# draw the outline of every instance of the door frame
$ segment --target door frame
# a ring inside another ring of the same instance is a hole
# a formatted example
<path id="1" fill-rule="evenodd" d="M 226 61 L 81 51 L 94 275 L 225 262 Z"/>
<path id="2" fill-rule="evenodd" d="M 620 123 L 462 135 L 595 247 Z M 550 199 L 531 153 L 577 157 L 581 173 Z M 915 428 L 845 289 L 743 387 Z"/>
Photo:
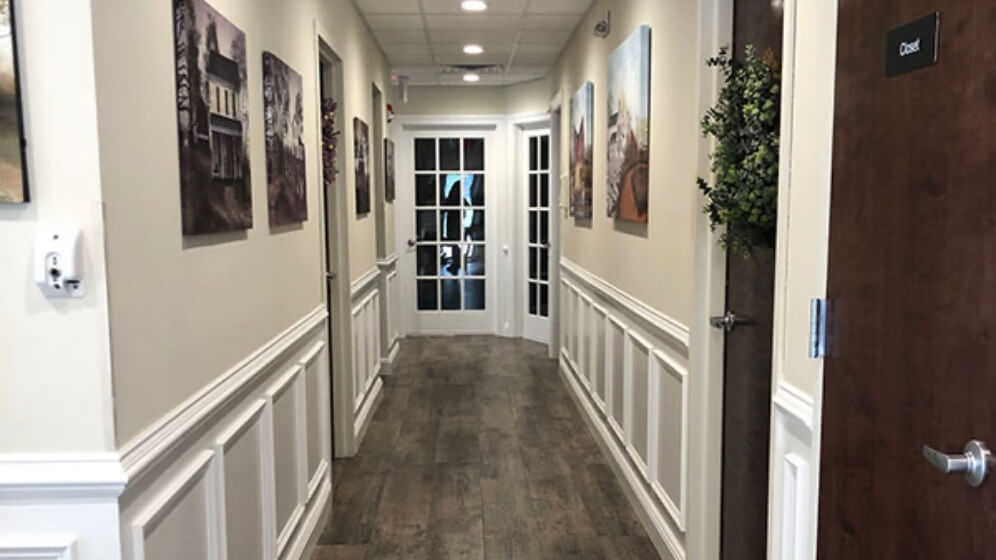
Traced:
<path id="1" fill-rule="evenodd" d="M 507 166 L 506 155 L 500 148 L 507 133 L 506 118 L 497 116 L 399 116 L 391 125 L 390 137 L 396 139 L 396 172 L 395 243 L 399 257 L 398 263 L 400 336 L 445 336 L 475 334 L 501 334 L 500 326 L 507 324 L 503 316 L 503 302 L 507 301 L 508 281 L 506 267 L 499 264 L 508 262 L 507 244 L 508 227 L 503 218 L 508 204 L 504 194 L 508 189 L 495 189 L 492 185 L 506 179 L 500 171 Z M 414 168 L 412 142 L 419 133 L 438 135 L 449 133 L 461 135 L 484 135 L 486 139 L 485 164 L 486 230 L 485 237 L 488 248 L 486 255 L 486 281 L 488 285 L 486 300 L 487 318 L 482 325 L 469 327 L 454 322 L 454 328 L 419 329 L 416 318 L 415 261 L 413 248 L 409 247 L 408 241 L 414 226 L 414 176 L 409 170 Z"/>
<path id="2" fill-rule="evenodd" d="M 346 180 L 346 161 L 342 139 L 345 133 L 345 117 L 340 122 L 340 149 L 337 155 L 339 173 L 330 194 L 324 185 L 322 157 L 311 158 L 319 179 L 319 214 L 321 237 L 322 283 L 327 287 L 323 292 L 328 312 L 328 344 L 332 411 L 333 457 L 347 457 L 355 454 L 357 445 L 354 429 L 355 415 L 352 399 L 353 391 L 351 294 L 349 256 L 349 217 L 350 208 L 347 189 L 340 187 Z M 344 62 L 330 39 L 332 35 L 321 29 L 316 20 L 313 29 L 315 92 L 318 105 L 314 122 L 316 143 L 314 154 L 322 154 L 321 125 L 321 65 L 330 64 L 336 72 L 339 86 L 334 94 L 339 96 L 339 114 L 345 115 Z M 329 245 L 329 234 L 335 239 L 333 245 Z"/>
<path id="3" fill-rule="evenodd" d="M 779 182 L 772 367 L 771 439 L 769 461 L 769 489 L 768 558 L 772 560 L 812 560 L 816 558 L 823 395 L 823 360 L 810 358 L 807 353 L 811 298 L 826 298 L 829 242 L 831 173 L 833 141 L 837 43 L 837 0 L 815 0 L 803 3 L 798 0 L 784 0 L 782 106 Z M 799 157 L 794 157 L 794 146 L 800 146 Z M 797 182 L 802 188 L 792 189 Z"/>
<path id="4" fill-rule="evenodd" d="M 556 225 L 559 221 L 559 180 L 554 178 L 559 175 L 559 164 L 554 155 L 559 151 L 553 136 L 552 114 L 544 114 L 511 118 L 514 131 L 514 143 L 511 153 L 515 154 L 515 161 L 509 170 L 514 176 L 515 194 L 514 206 L 515 222 L 515 236 L 513 242 L 516 251 L 522 251 L 516 255 L 516 277 L 514 289 L 516 321 L 515 336 L 543 343 L 535 338 L 527 336 L 528 306 L 528 294 L 526 288 L 528 281 L 528 193 L 527 149 L 529 136 L 545 133 L 550 137 L 549 202 L 550 213 L 548 263 L 549 298 L 548 305 L 550 330 L 546 343 L 554 358 L 556 354 L 553 324 L 557 321 L 555 302 L 559 301 L 559 279 L 554 277 L 554 270 L 559 268 L 559 229 Z"/>

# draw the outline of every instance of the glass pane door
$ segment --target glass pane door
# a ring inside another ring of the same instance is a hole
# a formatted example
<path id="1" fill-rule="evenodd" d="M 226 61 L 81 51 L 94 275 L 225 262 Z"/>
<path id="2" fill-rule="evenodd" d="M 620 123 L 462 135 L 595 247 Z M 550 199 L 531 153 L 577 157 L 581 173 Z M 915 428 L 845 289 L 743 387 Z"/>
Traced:
<path id="1" fill-rule="evenodd" d="M 550 301 L 549 263 L 550 257 L 550 194 L 551 173 L 550 166 L 550 136 L 546 133 L 528 136 L 527 149 L 528 220 L 527 247 L 528 258 L 527 267 L 527 296 L 528 300 L 527 311 L 529 316 L 545 319 L 549 317 Z"/>
<path id="2" fill-rule="evenodd" d="M 414 142 L 414 185 L 416 293 L 416 308 L 418 312 L 441 312 L 484 311 L 486 307 L 486 256 L 485 139 L 481 137 L 415 137 Z"/>

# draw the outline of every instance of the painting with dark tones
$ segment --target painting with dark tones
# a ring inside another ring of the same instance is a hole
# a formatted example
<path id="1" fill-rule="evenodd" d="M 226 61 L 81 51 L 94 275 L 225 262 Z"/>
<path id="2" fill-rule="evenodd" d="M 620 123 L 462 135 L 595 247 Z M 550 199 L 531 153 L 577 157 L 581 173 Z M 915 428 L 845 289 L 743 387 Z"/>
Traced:
<path id="1" fill-rule="evenodd" d="M 384 153 L 385 163 L 385 200 L 392 203 L 395 199 L 396 188 L 395 179 L 395 144 L 389 139 L 385 139 Z"/>
<path id="2" fill-rule="evenodd" d="M 608 158 L 607 181 L 607 216 L 642 224 L 648 222 L 649 168 L 649 145 L 650 49 L 650 27 L 642 26 L 628 38 L 610 55 L 608 67 Z"/>
<path id="3" fill-rule="evenodd" d="M 20 95 L 14 7 L 12 0 L 0 0 L 0 203 L 23 203 L 28 201 L 26 168 L 23 148 L 25 144 L 20 107 Z"/>
<path id="4" fill-rule="evenodd" d="M 364 215 L 370 212 L 371 205 L 370 194 L 370 159 L 369 126 L 359 118 L 354 118 L 354 156 L 355 178 L 355 203 L 357 215 Z"/>
<path id="5" fill-rule="evenodd" d="M 303 130 L 303 84 L 301 76 L 273 54 L 263 52 L 263 82 L 268 204 L 270 226 L 278 226 L 306 221 L 307 215 L 305 164 L 305 152 L 302 138 Z"/>
<path id="6" fill-rule="evenodd" d="M 571 215 L 577 218 L 587 219 L 592 217 L 593 182 L 593 131 L 592 127 L 593 117 L 594 86 L 590 81 L 579 89 L 571 100 L 570 107 L 571 130 L 570 135 L 571 146 L 570 157 L 570 193 Z"/>
<path id="7" fill-rule="evenodd" d="M 252 209 L 249 154 L 248 105 L 245 34 L 202 0 L 174 0 L 174 17 L 179 153 L 183 234 L 192 235 L 241 230 L 252 228 Z"/>

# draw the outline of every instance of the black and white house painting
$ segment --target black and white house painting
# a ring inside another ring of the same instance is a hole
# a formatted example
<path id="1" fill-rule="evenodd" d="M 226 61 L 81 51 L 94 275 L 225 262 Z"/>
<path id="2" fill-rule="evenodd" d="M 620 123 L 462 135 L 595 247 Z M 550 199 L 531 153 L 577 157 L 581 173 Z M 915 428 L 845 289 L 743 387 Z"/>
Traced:
<path id="1" fill-rule="evenodd" d="M 192 235 L 249 229 L 253 224 L 251 193 L 248 126 L 249 122 L 246 59 L 246 35 L 203 0 L 174 0 L 174 19 L 179 155 L 183 234 Z"/>
<path id="2" fill-rule="evenodd" d="M 26 170 L 24 154 L 24 137 L 21 110 L 14 7 L 13 0 L 0 0 L 0 203 L 23 203 L 28 201 Z"/>
<path id="3" fill-rule="evenodd" d="M 396 188 L 395 181 L 395 144 L 389 139 L 385 139 L 384 153 L 385 163 L 385 200 L 392 203 L 395 199 Z"/>
<path id="4" fill-rule="evenodd" d="M 371 208 L 370 183 L 370 157 L 369 126 L 359 118 L 354 118 L 354 156 L 355 178 L 355 205 L 357 215 L 364 215 L 369 213 Z"/>
<path id="5" fill-rule="evenodd" d="M 307 219 L 305 164 L 305 152 L 303 140 L 303 84 L 301 76 L 273 54 L 265 51 L 262 58 L 263 68 L 264 117 L 267 173 L 267 192 L 270 227 L 302 222 Z"/>

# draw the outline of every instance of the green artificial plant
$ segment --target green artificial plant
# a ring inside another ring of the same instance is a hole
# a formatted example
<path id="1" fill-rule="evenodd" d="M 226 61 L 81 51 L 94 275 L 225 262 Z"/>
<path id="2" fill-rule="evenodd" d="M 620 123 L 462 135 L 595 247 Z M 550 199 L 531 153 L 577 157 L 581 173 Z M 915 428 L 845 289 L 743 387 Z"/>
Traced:
<path id="1" fill-rule="evenodd" d="M 720 239 L 724 247 L 747 258 L 756 247 L 774 247 L 777 207 L 780 120 L 780 71 L 771 51 L 760 57 L 752 45 L 747 45 L 743 62 L 735 60 L 726 48 L 721 49 L 718 56 L 708 59 L 707 66 L 719 68 L 726 80 L 716 105 L 708 110 L 701 123 L 703 135 L 716 138 L 715 152 L 711 154 L 713 178 L 712 186 L 704 178 L 698 178 L 698 185 L 708 199 L 704 210 L 711 220 L 712 228 L 727 226 Z"/>

